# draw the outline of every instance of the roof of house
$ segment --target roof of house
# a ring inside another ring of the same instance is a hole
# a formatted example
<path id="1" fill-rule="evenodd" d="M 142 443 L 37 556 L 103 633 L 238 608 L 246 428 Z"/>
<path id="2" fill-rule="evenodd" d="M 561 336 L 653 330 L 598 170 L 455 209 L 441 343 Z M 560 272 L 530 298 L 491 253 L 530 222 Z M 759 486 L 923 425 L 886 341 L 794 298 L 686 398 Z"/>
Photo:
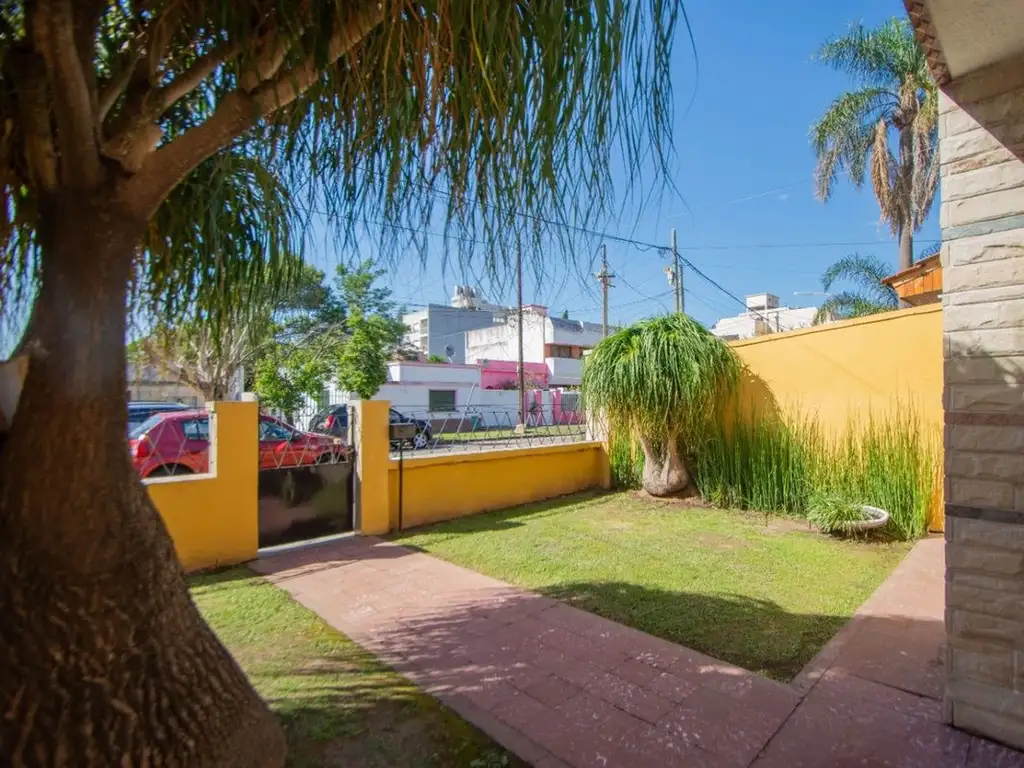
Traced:
<path id="1" fill-rule="evenodd" d="M 910 267 L 887 277 L 882 280 L 883 284 L 891 286 L 901 298 L 905 298 L 927 294 L 942 292 L 942 271 L 940 255 L 936 253 L 917 262 Z"/>

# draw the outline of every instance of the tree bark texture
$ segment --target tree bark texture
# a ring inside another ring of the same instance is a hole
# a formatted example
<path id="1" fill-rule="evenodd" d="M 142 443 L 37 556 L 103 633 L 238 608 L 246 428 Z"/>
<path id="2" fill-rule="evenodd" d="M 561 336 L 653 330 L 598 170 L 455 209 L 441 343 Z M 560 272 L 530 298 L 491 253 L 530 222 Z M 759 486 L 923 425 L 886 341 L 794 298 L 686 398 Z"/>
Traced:
<path id="1" fill-rule="evenodd" d="M 0 763 L 16 766 L 282 766 L 285 744 L 279 725 L 193 605 L 169 535 L 129 459 L 126 444 L 125 294 L 134 254 L 145 224 L 107 191 L 66 190 L 45 200 L 38 232 L 42 250 L 41 283 L 30 332 L 32 355 L 19 406 L 0 454 Z"/>
<path id="2" fill-rule="evenodd" d="M 649 439 L 641 436 L 640 441 L 644 456 L 644 465 L 642 475 L 642 488 L 651 495 L 658 497 L 668 496 L 683 491 L 689 484 L 689 475 L 678 449 L 678 445 L 674 439 L 665 440 L 658 451 Z"/>

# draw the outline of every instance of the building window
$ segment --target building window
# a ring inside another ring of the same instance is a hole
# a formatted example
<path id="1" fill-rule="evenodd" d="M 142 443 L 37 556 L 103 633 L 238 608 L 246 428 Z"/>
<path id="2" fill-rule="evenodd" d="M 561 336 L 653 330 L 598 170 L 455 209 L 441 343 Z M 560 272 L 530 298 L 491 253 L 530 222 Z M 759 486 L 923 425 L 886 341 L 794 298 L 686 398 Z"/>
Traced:
<path id="1" fill-rule="evenodd" d="M 559 345 L 553 344 L 548 346 L 548 357 L 555 358 L 578 358 L 580 355 L 580 348 L 568 345 Z"/>
<path id="2" fill-rule="evenodd" d="M 431 412 L 454 412 L 456 405 L 456 392 L 453 390 L 428 390 L 428 410 Z"/>

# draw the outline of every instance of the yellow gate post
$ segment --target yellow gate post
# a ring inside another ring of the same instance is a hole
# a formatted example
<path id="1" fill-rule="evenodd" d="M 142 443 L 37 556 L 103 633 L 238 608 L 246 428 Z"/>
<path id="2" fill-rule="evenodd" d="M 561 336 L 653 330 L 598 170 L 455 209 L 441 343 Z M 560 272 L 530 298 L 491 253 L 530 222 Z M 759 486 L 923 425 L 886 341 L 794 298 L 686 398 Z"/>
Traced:
<path id="1" fill-rule="evenodd" d="M 389 491 L 389 401 L 361 401 L 354 401 L 356 462 L 354 483 L 355 505 L 355 531 L 362 535 L 382 535 L 390 532 Z"/>

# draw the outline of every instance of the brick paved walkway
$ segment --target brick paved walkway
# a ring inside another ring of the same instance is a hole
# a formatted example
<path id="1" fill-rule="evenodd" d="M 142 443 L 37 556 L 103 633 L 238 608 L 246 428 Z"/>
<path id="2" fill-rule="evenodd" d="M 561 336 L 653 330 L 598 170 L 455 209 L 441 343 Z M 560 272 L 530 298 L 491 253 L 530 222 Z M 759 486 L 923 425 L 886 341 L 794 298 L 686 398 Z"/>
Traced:
<path id="1" fill-rule="evenodd" d="M 336 628 L 370 650 L 509 749 L 540 768 L 708 766 L 906 766 L 992 768 L 1024 767 L 1024 756 L 946 727 L 941 721 L 942 541 L 923 540 L 855 617 L 790 686 L 777 683 L 671 643 L 419 553 L 372 538 L 355 538 L 259 560 L 252 565 Z"/>

